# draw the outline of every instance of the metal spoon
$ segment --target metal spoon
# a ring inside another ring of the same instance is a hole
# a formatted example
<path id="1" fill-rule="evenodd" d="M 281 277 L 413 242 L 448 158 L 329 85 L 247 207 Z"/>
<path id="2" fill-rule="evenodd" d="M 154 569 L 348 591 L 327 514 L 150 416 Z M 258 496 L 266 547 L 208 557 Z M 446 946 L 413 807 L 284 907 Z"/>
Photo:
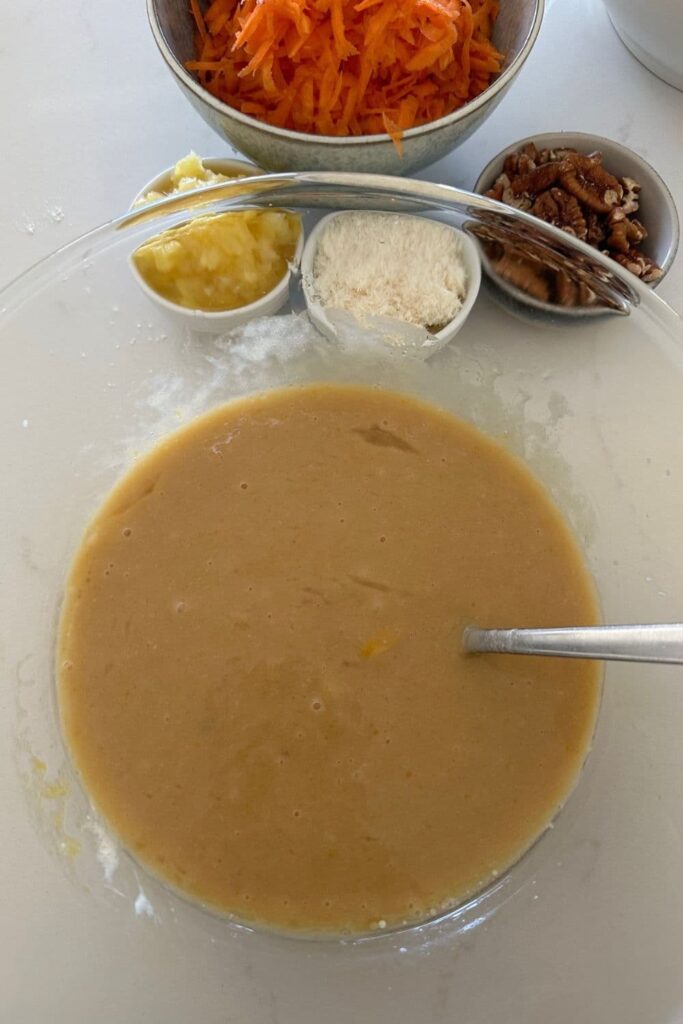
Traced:
<path id="1" fill-rule="evenodd" d="M 683 623 L 644 624 L 585 627 L 505 629 L 482 629 L 475 627 L 466 628 L 463 635 L 463 649 L 470 653 L 482 653 L 544 655 L 559 657 L 672 664 L 683 664 Z"/>

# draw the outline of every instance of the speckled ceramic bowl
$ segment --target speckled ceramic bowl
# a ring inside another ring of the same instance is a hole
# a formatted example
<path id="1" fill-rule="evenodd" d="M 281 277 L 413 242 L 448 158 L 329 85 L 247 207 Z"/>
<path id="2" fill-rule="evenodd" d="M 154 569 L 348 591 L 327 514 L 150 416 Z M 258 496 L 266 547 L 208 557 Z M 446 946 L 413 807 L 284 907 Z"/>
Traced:
<path id="1" fill-rule="evenodd" d="M 493 111 L 516 77 L 535 43 L 544 13 L 545 0 L 505 0 L 492 36 L 496 46 L 507 55 L 504 70 L 484 93 L 451 115 L 404 132 L 402 156 L 387 135 L 373 135 L 341 138 L 296 132 L 274 127 L 239 112 L 212 96 L 185 67 L 185 62 L 194 57 L 194 24 L 187 0 L 147 0 L 149 21 L 159 50 L 182 91 L 201 115 L 219 134 L 265 169 L 274 171 L 291 170 L 320 170 L 361 171 L 390 174 L 405 174 L 434 162 L 467 138 Z"/>

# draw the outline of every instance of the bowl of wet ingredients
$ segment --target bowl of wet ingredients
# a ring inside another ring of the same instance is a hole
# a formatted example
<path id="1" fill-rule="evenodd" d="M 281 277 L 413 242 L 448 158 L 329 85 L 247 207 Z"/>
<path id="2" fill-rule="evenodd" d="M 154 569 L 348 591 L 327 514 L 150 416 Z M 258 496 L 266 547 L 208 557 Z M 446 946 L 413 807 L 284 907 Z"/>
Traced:
<path id="1" fill-rule="evenodd" d="M 575 783 L 593 736 L 602 679 L 596 663 L 538 659 L 532 664 L 466 656 L 456 638 L 474 613 L 481 622 L 596 622 L 594 587 L 574 538 L 550 498 L 521 462 L 465 421 L 409 396 L 368 386 L 314 384 L 264 393 L 217 407 L 168 436 L 120 479 L 87 528 L 67 578 L 57 655 L 59 705 L 64 735 L 80 777 L 105 820 L 140 863 L 181 893 L 243 922 L 302 935 L 352 936 L 413 925 L 459 906 L 506 871 L 549 825 Z"/>
<path id="2" fill-rule="evenodd" d="M 553 627 L 607 622 L 665 621 L 683 597 L 678 527 L 683 511 L 680 447 L 681 322 L 637 277 L 631 316 L 609 318 L 564 346 L 552 325 L 533 333 L 488 302 L 478 302 L 457 340 L 428 361 L 406 358 L 391 345 L 368 345 L 361 327 L 347 344 L 331 343 L 305 315 L 259 317 L 223 336 L 195 337 L 147 301 L 130 274 L 129 255 L 178 220 L 157 207 L 155 216 L 117 221 L 51 258 L 4 294 L 0 319 L 5 399 L 0 405 L 3 477 L 10 495 L 0 547 L 14 599 L 0 622 L 0 648 L 17 692 L 15 807 L 24 808 L 24 779 L 45 795 L 26 808 L 42 825 L 26 829 L 18 878 L 39 925 L 45 897 L 30 901 L 48 850 L 69 867 L 50 876 L 66 908 L 74 900 L 104 943 L 119 926 L 125 951 L 133 934 L 147 950 L 151 933 L 239 980 L 244 963 L 260 963 L 271 979 L 306 988 L 310 955 L 272 933 L 335 942 L 333 951 L 313 950 L 318 966 L 375 976 L 378 955 L 395 971 L 408 949 L 418 972 L 443 965 L 454 988 L 475 960 L 484 979 L 492 966 L 484 934 L 505 939 L 506 925 L 481 928 L 464 966 L 452 960 L 461 933 L 503 908 L 513 945 L 569 938 L 553 926 L 571 898 L 609 914 L 617 904 L 639 920 L 643 891 L 667 908 L 679 850 L 667 837 L 676 811 L 679 683 L 648 669 L 608 666 L 600 726 L 593 741 L 602 679 L 593 666 L 575 662 L 460 654 L 463 628 Z M 298 214 L 313 212 L 319 185 L 306 176 L 287 192 Z M 336 183 L 338 206 L 378 203 L 346 180 Z M 636 856 L 623 842 L 635 827 L 648 847 Z M 425 186 L 400 180 L 392 186 L 402 201 Z M 664 754 L 660 772 L 651 757 L 654 729 Z M 668 780 L 671 796 L 663 819 L 658 795 Z M 603 870 L 586 870 L 598 844 Z M 269 203 L 279 183 L 270 179 L 262 192 Z M 675 906 L 666 927 L 674 935 L 680 918 Z M 438 215 L 451 216 L 448 189 Z M 383 982 L 372 1008 L 386 1006 Z"/>

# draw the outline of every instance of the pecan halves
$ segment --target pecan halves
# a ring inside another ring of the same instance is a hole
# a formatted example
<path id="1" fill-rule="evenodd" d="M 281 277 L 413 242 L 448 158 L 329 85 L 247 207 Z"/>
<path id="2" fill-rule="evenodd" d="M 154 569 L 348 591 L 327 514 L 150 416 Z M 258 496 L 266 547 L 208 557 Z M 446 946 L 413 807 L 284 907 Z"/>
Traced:
<path id="1" fill-rule="evenodd" d="M 503 190 L 502 201 L 508 205 L 523 210 L 530 210 L 532 205 L 532 199 L 527 193 L 515 194 L 509 186 Z"/>
<path id="2" fill-rule="evenodd" d="M 505 189 L 504 184 L 498 179 L 492 188 L 488 189 L 485 194 L 488 197 L 500 201 L 502 200 Z"/>
<path id="3" fill-rule="evenodd" d="M 584 281 L 579 283 L 578 290 L 578 305 L 583 306 L 592 305 L 596 303 L 597 297 L 595 293 Z"/>
<path id="4" fill-rule="evenodd" d="M 578 286 L 569 276 L 565 271 L 561 270 L 557 272 L 555 280 L 555 293 L 556 301 L 561 305 L 567 307 L 577 306 L 578 296 Z"/>
<path id="5" fill-rule="evenodd" d="M 509 205 L 526 211 L 600 250 L 646 282 L 653 283 L 664 273 L 639 247 L 647 236 L 645 226 L 632 215 L 639 209 L 641 185 L 629 176 L 617 177 L 604 167 L 602 154 L 598 152 L 583 154 L 569 148 L 539 149 L 533 144 L 528 144 L 505 158 L 503 171 L 487 194 Z M 547 250 L 536 256 L 530 251 L 531 245 L 512 238 L 496 240 L 495 252 L 488 250 L 491 266 L 511 283 L 539 300 L 566 307 L 592 305 L 598 302 L 597 294 L 582 281 L 572 279 L 571 272 L 554 261 L 552 252 Z"/>
<path id="6" fill-rule="evenodd" d="M 587 228 L 586 241 L 595 248 L 600 247 L 604 242 L 606 237 L 606 233 L 603 221 L 596 212 L 591 210 L 587 212 L 586 217 Z"/>
<path id="7" fill-rule="evenodd" d="M 561 162 L 558 161 L 544 164 L 511 178 L 510 187 L 515 194 L 535 194 L 545 191 L 555 184 L 559 179 L 562 166 Z"/>
<path id="8" fill-rule="evenodd" d="M 510 154 L 505 160 L 503 169 L 505 174 L 511 179 L 519 175 L 527 174 L 536 168 L 536 162 L 532 155 L 524 152 Z"/>
<path id="9" fill-rule="evenodd" d="M 621 181 L 624 191 L 621 207 L 627 216 L 638 211 L 639 207 L 639 195 L 641 188 L 640 183 L 629 177 L 623 177 Z"/>
<path id="10" fill-rule="evenodd" d="M 612 226 L 610 234 L 607 237 L 607 244 L 608 248 L 622 254 L 627 253 L 630 248 L 630 244 L 628 236 L 628 222 L 624 219 L 618 221 Z"/>
<path id="11" fill-rule="evenodd" d="M 507 253 L 492 264 L 495 270 L 506 280 L 541 302 L 548 302 L 550 298 L 550 287 L 541 270 L 535 264 Z"/>
<path id="12" fill-rule="evenodd" d="M 627 236 L 631 244 L 636 246 L 647 237 L 648 233 L 644 226 L 636 219 L 634 218 L 627 221 Z"/>
<path id="13" fill-rule="evenodd" d="M 551 162 L 561 162 L 576 152 L 573 150 L 562 148 L 557 149 L 546 149 L 539 152 L 536 160 L 537 164 L 545 164 Z"/>
<path id="14" fill-rule="evenodd" d="M 625 254 L 631 248 L 640 244 L 647 236 L 647 229 L 636 219 L 628 219 L 623 207 L 615 207 L 607 217 L 607 223 L 609 230 L 607 237 L 607 244 L 608 248 Z"/>
<path id="15" fill-rule="evenodd" d="M 532 213 L 547 222 L 559 227 L 578 238 L 585 240 L 587 235 L 587 223 L 577 199 L 560 188 L 553 188 L 537 197 L 531 209 Z"/>
<path id="16" fill-rule="evenodd" d="M 663 272 L 659 266 L 649 257 L 637 249 L 633 248 L 624 253 L 609 253 L 616 262 L 647 283 L 651 283 L 661 278 Z"/>
<path id="17" fill-rule="evenodd" d="M 608 172 L 601 164 L 599 154 L 591 156 L 582 156 L 578 154 L 574 157 L 567 157 L 563 163 L 563 169 L 559 176 L 560 183 L 565 190 L 573 195 L 584 205 L 599 213 L 607 213 L 621 202 L 624 192 L 623 187 L 617 178 Z"/>
<path id="18" fill-rule="evenodd" d="M 524 145 L 520 151 L 510 153 L 505 159 L 503 167 L 504 172 L 511 178 L 519 174 L 524 174 L 534 169 L 539 161 L 539 153 L 534 143 L 532 142 Z"/>

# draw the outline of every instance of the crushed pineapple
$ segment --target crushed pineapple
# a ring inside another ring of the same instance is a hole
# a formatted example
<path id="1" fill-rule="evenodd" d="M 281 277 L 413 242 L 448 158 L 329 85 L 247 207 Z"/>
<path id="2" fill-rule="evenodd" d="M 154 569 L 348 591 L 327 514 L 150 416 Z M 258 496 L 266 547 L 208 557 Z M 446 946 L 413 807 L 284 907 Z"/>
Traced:
<path id="1" fill-rule="evenodd" d="M 254 302 L 272 290 L 287 272 L 289 262 L 294 258 L 301 231 L 300 217 L 289 212 L 272 210 L 264 211 L 248 210 L 198 218 L 178 228 L 171 229 L 149 240 L 134 253 L 133 259 L 137 269 L 148 286 L 164 298 L 183 307 L 207 311 L 218 311 L 239 308 Z"/>
<path id="2" fill-rule="evenodd" d="M 149 240 L 133 254 L 134 264 L 147 285 L 164 298 L 186 308 L 214 312 L 240 308 L 257 300 L 272 290 L 287 272 L 289 262 L 294 258 L 301 232 L 300 217 L 284 211 L 260 211 L 250 210 L 197 218 L 179 228 L 169 230 Z M 232 175 L 217 173 L 205 167 L 200 157 L 192 151 L 176 164 L 163 191 L 151 191 L 136 202 L 137 206 L 174 194 L 199 188 L 203 186 L 249 176 L 238 167 Z"/>
<path id="3" fill-rule="evenodd" d="M 177 162 L 162 190 L 151 190 L 135 202 L 134 206 L 137 207 L 173 194 L 194 190 L 205 185 L 247 177 L 249 173 L 239 166 L 235 166 L 234 173 L 226 174 L 215 172 L 204 166 L 202 159 L 192 151 L 188 155 Z M 254 166 L 254 174 L 261 173 L 259 168 Z"/>
<path id="4" fill-rule="evenodd" d="M 362 657 L 369 658 L 382 654 L 391 649 L 398 642 L 399 636 L 394 632 L 385 630 L 372 636 L 361 648 L 360 652 Z"/>

